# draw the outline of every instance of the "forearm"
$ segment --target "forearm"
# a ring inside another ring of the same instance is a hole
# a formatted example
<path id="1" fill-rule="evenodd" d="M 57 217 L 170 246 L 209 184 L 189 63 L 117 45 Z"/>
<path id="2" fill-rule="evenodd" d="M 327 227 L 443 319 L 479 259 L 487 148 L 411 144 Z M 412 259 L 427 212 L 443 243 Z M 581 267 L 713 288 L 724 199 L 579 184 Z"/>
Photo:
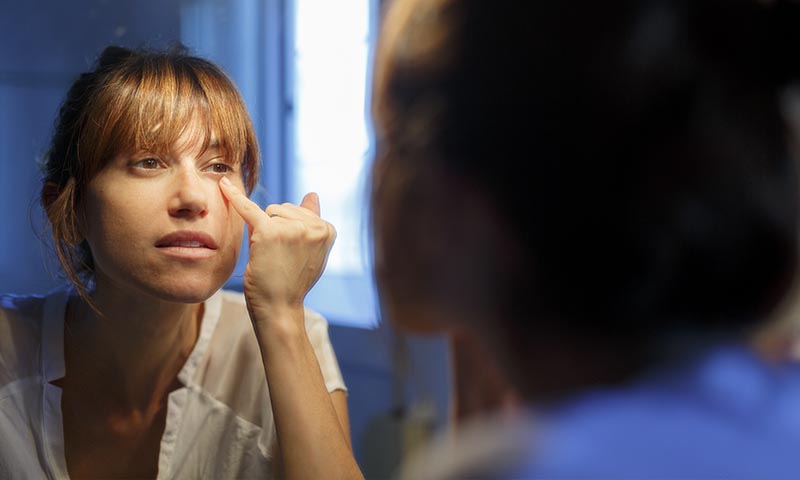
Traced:
<path id="1" fill-rule="evenodd" d="M 303 309 L 252 312 L 254 324 L 261 349 L 264 367 L 269 387 L 284 472 L 288 479 L 329 478 L 363 478 L 353 456 L 351 448 L 325 385 L 316 356 L 303 327 Z"/>
<path id="2" fill-rule="evenodd" d="M 268 384 L 285 477 L 301 479 L 331 478 L 338 479 L 363 478 L 359 470 L 327 389 L 313 348 L 306 335 L 302 299 L 322 274 L 330 248 L 336 236 L 334 227 L 320 218 L 319 198 L 313 193 L 306 194 L 300 205 L 272 204 L 264 210 L 246 197 L 241 184 L 235 185 L 226 177 L 222 177 L 219 186 L 228 201 L 249 226 L 250 256 L 244 277 L 244 289 L 249 311 L 256 331 Z"/>

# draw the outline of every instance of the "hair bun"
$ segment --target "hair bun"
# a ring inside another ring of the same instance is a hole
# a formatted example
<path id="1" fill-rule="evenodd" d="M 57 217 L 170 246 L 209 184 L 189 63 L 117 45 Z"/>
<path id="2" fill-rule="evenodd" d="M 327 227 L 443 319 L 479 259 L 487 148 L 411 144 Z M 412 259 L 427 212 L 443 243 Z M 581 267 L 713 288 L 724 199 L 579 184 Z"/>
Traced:
<path id="1" fill-rule="evenodd" d="M 119 64 L 129 58 L 133 52 L 129 49 L 117 46 L 110 46 L 105 48 L 98 58 L 98 66 L 103 69 Z"/>

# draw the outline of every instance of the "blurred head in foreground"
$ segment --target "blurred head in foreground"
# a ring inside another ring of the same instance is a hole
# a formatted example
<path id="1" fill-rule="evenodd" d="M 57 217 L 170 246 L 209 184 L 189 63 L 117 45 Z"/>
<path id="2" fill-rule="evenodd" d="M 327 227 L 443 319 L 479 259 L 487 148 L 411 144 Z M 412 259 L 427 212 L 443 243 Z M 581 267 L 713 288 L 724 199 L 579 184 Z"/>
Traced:
<path id="1" fill-rule="evenodd" d="M 797 72 L 783 49 L 798 44 L 795 5 L 726 0 L 521 2 L 514 0 L 396 0 L 386 18 L 376 62 L 373 113 L 378 142 L 371 195 L 377 277 L 385 313 L 394 324 L 411 331 L 473 330 L 525 399 L 551 399 L 589 385 L 623 383 L 664 357 L 665 339 L 698 340 L 743 335 L 775 307 L 793 278 L 796 257 L 797 180 L 780 99 Z"/>

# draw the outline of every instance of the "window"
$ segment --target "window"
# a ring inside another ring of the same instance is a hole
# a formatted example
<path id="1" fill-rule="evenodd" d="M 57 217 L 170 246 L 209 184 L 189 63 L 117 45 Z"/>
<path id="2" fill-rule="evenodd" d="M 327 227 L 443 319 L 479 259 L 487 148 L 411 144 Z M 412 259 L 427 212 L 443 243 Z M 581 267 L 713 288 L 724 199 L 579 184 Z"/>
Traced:
<path id="1" fill-rule="evenodd" d="M 261 187 L 250 197 L 263 207 L 270 203 L 289 201 L 297 204 L 307 191 L 317 191 L 320 196 L 323 217 L 337 227 L 338 237 L 330 255 L 327 270 L 305 300 L 307 305 L 323 314 L 333 323 L 364 327 L 376 326 L 377 305 L 368 252 L 366 207 L 367 195 L 365 182 L 372 153 L 372 136 L 367 123 L 369 72 L 377 19 L 377 0 L 338 0 L 334 2 L 317 0 L 236 0 L 224 4 L 214 0 L 200 0 L 181 4 L 181 39 L 195 51 L 218 63 L 230 73 L 241 90 L 253 118 L 260 140 L 264 162 Z M 228 286 L 239 289 L 248 252 L 244 248 L 241 260 Z"/>
<path id="2" fill-rule="evenodd" d="M 293 107 L 290 111 L 290 195 L 297 202 L 306 191 L 316 190 L 320 195 L 324 217 L 337 227 L 338 237 L 330 255 L 326 273 L 306 299 L 309 306 L 321 311 L 334 321 L 368 325 L 374 324 L 376 313 L 367 245 L 365 205 L 366 199 L 366 180 L 372 144 L 366 120 L 369 65 L 373 40 L 373 6 L 369 0 L 341 0 L 334 2 L 310 0 L 295 0 L 293 15 L 293 38 L 289 70 Z"/>

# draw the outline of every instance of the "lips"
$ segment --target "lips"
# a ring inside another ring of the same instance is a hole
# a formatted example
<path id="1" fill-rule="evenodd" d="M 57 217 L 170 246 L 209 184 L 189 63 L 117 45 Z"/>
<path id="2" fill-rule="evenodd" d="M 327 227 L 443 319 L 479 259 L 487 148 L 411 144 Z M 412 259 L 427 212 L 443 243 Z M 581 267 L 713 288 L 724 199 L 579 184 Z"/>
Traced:
<path id="1" fill-rule="evenodd" d="M 188 231 L 176 231 L 164 236 L 156 242 L 156 247 L 161 248 L 177 247 L 186 248 L 200 248 L 216 250 L 218 247 L 212 236 L 204 232 Z"/>

